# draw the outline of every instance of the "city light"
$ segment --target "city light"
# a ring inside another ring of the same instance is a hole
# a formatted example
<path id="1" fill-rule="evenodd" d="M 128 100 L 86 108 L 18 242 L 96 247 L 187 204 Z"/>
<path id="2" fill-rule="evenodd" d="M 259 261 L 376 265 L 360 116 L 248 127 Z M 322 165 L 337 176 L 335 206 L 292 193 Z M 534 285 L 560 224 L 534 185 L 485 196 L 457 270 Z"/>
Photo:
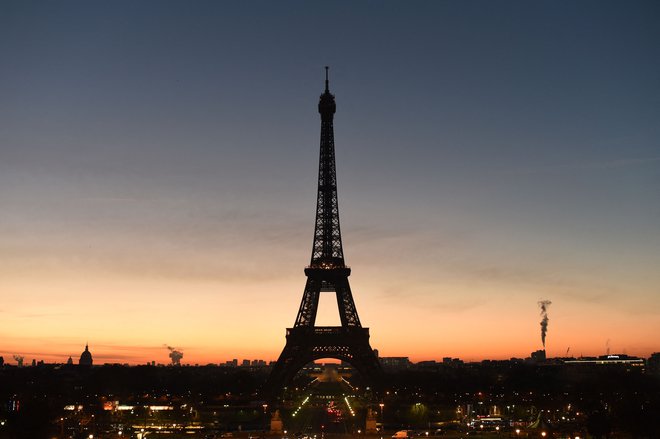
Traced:
<path id="1" fill-rule="evenodd" d="M 311 395 L 309 396 L 308 396 L 303 400 L 301 404 L 292 414 L 293 417 L 295 417 L 302 408 L 309 400 Z M 267 407 L 267 404 L 264 404 L 265 407 Z M 265 408 L 264 409 L 265 411 Z"/>
<path id="2" fill-rule="evenodd" d="M 355 413 L 348 399 L 348 397 L 344 397 L 344 400 L 352 416 L 355 416 Z"/>

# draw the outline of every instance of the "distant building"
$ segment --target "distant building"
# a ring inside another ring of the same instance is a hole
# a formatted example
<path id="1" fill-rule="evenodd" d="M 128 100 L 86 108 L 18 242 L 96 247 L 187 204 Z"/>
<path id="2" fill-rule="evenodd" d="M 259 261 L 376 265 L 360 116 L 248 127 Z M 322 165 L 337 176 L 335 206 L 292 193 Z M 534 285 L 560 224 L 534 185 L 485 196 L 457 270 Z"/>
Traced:
<path id="1" fill-rule="evenodd" d="M 0 356 L 0 366 L 1 368 L 4 364 L 4 357 L 2 356 Z"/>
<path id="2" fill-rule="evenodd" d="M 417 368 L 434 369 L 436 369 L 440 363 L 439 363 L 434 360 L 426 360 L 424 361 L 420 361 L 416 364 Z"/>
<path id="3" fill-rule="evenodd" d="M 637 357 L 634 357 L 623 354 L 619 354 L 617 355 L 605 355 L 597 357 L 589 357 L 567 360 L 563 362 L 568 365 L 588 365 L 611 366 L 624 366 L 628 367 L 630 366 L 639 370 L 643 370 L 645 366 L 645 360 Z"/>
<path id="4" fill-rule="evenodd" d="M 458 358 L 447 357 L 443 357 L 442 361 L 443 365 L 448 366 L 459 366 L 464 364 L 463 360 L 462 360 Z"/>
<path id="5" fill-rule="evenodd" d="M 84 352 L 81 355 L 79 361 L 79 365 L 81 366 L 85 366 L 90 367 L 94 364 L 93 363 L 92 355 L 88 348 L 88 344 L 86 344 Z"/>
<path id="6" fill-rule="evenodd" d="M 458 358 L 444 357 L 442 362 L 438 362 L 434 360 L 425 361 L 421 361 L 415 364 L 414 367 L 419 370 L 431 370 L 438 371 L 443 370 L 449 368 L 456 368 L 461 366 L 465 363 Z"/>
<path id="7" fill-rule="evenodd" d="M 536 363 L 545 362 L 546 360 L 546 354 L 545 350 L 539 350 L 531 353 L 531 361 Z"/>
<path id="8" fill-rule="evenodd" d="M 405 369 L 409 369 L 412 364 L 409 359 L 409 357 L 380 357 L 379 360 L 382 367 L 387 369 L 396 370 Z"/>
<path id="9" fill-rule="evenodd" d="M 71 355 L 68 359 L 66 364 L 69 365 L 73 365 L 73 361 Z"/>
<path id="10" fill-rule="evenodd" d="M 649 373 L 657 375 L 660 375 L 660 352 L 658 352 L 651 354 L 651 355 L 647 361 L 648 371 Z"/>

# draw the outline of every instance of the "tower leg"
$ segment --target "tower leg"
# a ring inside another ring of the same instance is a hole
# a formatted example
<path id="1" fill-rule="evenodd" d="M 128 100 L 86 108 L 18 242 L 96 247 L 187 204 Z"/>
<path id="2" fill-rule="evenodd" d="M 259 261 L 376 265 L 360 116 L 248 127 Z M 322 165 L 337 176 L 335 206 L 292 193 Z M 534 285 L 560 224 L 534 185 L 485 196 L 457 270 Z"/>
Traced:
<path id="1" fill-rule="evenodd" d="M 382 382 L 382 371 L 377 358 L 369 344 L 369 328 L 323 327 L 313 328 L 288 328 L 287 333 L 287 342 L 266 383 L 264 395 L 268 400 L 273 401 L 280 395 L 285 386 L 289 384 L 297 372 L 309 363 L 322 358 L 334 358 L 348 363 L 356 369 L 360 375 L 366 379 L 374 393 L 380 393 Z"/>

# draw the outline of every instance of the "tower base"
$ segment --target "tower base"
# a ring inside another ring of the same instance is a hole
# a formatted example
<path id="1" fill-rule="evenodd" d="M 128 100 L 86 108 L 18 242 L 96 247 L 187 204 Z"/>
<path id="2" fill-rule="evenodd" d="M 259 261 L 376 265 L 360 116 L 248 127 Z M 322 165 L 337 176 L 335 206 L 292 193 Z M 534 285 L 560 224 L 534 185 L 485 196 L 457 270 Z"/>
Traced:
<path id="1" fill-rule="evenodd" d="M 375 393 L 379 392 L 381 384 L 381 368 L 377 358 L 369 343 L 369 329 L 360 327 L 298 327 L 287 329 L 287 342 L 280 356 L 271 373 L 266 385 L 267 397 L 274 399 L 293 378 L 296 373 L 309 363 L 322 358 L 331 358 L 343 361 L 354 367 L 362 377 L 366 379 Z"/>

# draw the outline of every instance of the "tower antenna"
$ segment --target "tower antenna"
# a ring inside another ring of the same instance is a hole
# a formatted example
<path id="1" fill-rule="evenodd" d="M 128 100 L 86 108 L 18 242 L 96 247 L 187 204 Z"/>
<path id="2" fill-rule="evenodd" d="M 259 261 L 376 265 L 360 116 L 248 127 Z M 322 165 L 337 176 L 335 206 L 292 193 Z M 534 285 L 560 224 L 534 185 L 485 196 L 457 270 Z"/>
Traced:
<path id="1" fill-rule="evenodd" d="M 328 93 L 329 91 L 329 83 L 328 76 L 329 66 L 325 66 L 325 92 Z"/>

